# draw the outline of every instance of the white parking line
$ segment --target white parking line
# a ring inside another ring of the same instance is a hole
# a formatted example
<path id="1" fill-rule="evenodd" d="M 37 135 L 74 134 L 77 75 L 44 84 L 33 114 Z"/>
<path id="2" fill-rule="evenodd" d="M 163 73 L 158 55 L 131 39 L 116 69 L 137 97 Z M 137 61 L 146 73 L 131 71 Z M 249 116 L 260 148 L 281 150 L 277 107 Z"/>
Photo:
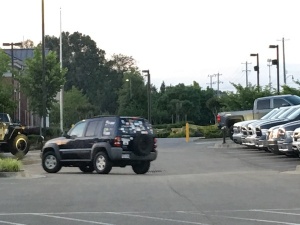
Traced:
<path id="1" fill-rule="evenodd" d="M 266 223 L 277 224 L 292 225 L 300 225 L 299 223 L 292 223 L 286 222 L 276 221 L 268 220 L 254 219 L 248 218 L 238 217 L 234 217 L 219 215 L 211 215 L 209 216 L 221 217 L 231 219 L 241 220 L 248 221 L 262 222 Z"/>
<path id="2" fill-rule="evenodd" d="M 5 221 L 1 221 L 0 219 L 0 223 L 14 225 L 26 225 L 24 224 L 16 223 Z"/>
<path id="3" fill-rule="evenodd" d="M 260 212 L 269 213 L 278 214 L 289 215 L 293 215 L 300 216 L 300 214 L 299 213 L 295 213 L 283 212 L 276 211 L 262 210 L 253 210 L 251 211 Z"/>
<path id="4" fill-rule="evenodd" d="M 33 214 L 31 215 L 36 215 L 44 217 L 48 217 L 53 218 L 61 219 L 74 221 L 88 223 L 96 224 L 105 225 L 116 225 L 114 224 L 106 223 L 94 221 L 86 220 L 71 218 L 58 216 L 43 214 Z"/>
<path id="5" fill-rule="evenodd" d="M 187 224 L 204 225 L 209 225 L 207 224 L 194 222 L 179 220 L 171 219 L 167 218 L 155 217 L 148 216 L 136 215 L 124 213 L 114 213 L 111 212 L 107 214 L 121 215 L 123 216 L 138 217 L 140 218 L 151 219 L 165 221 L 169 221 L 174 222 Z"/>

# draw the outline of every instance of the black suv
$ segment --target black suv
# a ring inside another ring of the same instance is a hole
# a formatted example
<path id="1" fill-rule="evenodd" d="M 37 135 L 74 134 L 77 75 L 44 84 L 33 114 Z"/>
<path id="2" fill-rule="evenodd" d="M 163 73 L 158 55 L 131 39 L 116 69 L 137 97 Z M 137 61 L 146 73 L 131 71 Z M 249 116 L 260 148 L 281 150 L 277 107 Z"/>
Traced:
<path id="1" fill-rule="evenodd" d="M 150 167 L 150 162 L 157 158 L 156 142 L 151 125 L 147 120 L 139 117 L 104 116 L 83 120 L 74 125 L 67 134 L 62 137 L 57 138 L 47 141 L 42 149 L 41 156 L 43 169 L 49 173 L 55 173 L 59 171 L 62 166 L 73 167 L 78 167 L 84 173 L 95 171 L 100 174 L 107 174 L 111 171 L 112 167 L 124 167 L 131 164 L 133 171 L 137 174 L 143 174 L 147 173 Z"/>

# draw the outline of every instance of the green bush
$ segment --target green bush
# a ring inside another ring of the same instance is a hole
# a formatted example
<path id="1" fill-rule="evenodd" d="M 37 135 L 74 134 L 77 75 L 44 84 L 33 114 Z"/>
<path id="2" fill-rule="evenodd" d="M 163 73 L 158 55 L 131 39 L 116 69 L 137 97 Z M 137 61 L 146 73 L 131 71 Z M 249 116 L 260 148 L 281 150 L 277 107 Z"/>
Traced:
<path id="1" fill-rule="evenodd" d="M 21 162 L 15 159 L 9 158 L 1 158 L 0 161 L 0 172 L 16 172 L 20 171 L 22 165 Z"/>
<path id="2" fill-rule="evenodd" d="M 222 137 L 222 131 L 215 125 L 211 125 L 209 126 L 201 126 L 200 128 L 200 132 L 204 134 L 202 135 L 206 138 L 218 138 Z"/>

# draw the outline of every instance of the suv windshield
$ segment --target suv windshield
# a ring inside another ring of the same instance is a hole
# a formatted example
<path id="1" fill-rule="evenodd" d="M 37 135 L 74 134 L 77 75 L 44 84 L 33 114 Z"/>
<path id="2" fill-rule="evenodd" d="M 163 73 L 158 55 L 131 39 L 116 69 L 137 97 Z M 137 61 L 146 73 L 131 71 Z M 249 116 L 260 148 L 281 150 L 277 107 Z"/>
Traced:
<path id="1" fill-rule="evenodd" d="M 279 116 L 278 118 L 281 119 L 289 118 L 293 112 L 294 112 L 300 108 L 298 107 L 291 107 L 293 108 L 288 108 L 290 109 L 286 111 L 280 115 Z"/>
<path id="2" fill-rule="evenodd" d="M 270 118 L 275 115 L 279 112 L 280 112 L 280 109 L 276 108 L 274 109 L 262 117 L 261 120 L 267 119 Z"/>
<path id="3" fill-rule="evenodd" d="M 276 119 L 281 117 L 279 116 L 285 116 L 290 109 L 291 111 L 291 108 L 289 107 L 285 107 L 287 108 L 282 108 L 278 110 L 275 114 L 270 117 L 270 119 Z"/>

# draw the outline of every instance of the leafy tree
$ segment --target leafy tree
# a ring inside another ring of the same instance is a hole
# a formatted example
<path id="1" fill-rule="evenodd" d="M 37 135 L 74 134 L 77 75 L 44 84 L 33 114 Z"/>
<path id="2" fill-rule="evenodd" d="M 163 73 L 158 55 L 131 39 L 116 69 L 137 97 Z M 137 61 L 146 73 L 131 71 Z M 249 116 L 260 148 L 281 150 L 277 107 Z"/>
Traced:
<path id="1" fill-rule="evenodd" d="M 3 74 L 9 70 L 10 68 L 9 66 L 10 58 L 0 47 L 0 111 L 4 111 L 8 113 L 12 113 L 14 108 L 15 108 L 15 103 L 13 102 L 12 95 L 12 91 L 13 91 L 11 82 L 9 80 L 5 80 L 3 76 Z"/>
<path id="2" fill-rule="evenodd" d="M 118 112 L 119 115 L 138 116 L 146 117 L 147 115 L 147 89 L 144 83 L 143 77 L 142 76 L 139 71 L 134 69 L 135 68 L 131 68 L 131 70 L 125 73 L 124 76 L 123 81 L 123 85 L 119 92 L 118 101 L 119 105 Z M 125 80 L 128 79 L 128 81 Z"/>
<path id="3" fill-rule="evenodd" d="M 34 42 L 32 40 L 28 39 L 22 42 L 22 48 L 26 48 L 26 49 L 30 48 L 34 48 L 35 46 L 34 47 Z"/>
<path id="4" fill-rule="evenodd" d="M 32 111 L 36 113 L 41 117 L 43 113 L 43 104 L 42 69 L 42 56 L 41 49 L 37 47 L 34 51 L 34 57 L 26 60 L 26 68 L 24 74 L 17 77 L 21 84 L 22 89 L 30 100 L 30 107 Z M 45 59 L 45 65 L 46 99 L 46 106 L 47 110 L 51 110 L 52 105 L 55 100 L 56 96 L 65 80 L 64 76 L 66 72 L 66 69 L 60 69 L 60 65 L 57 61 L 57 57 L 55 52 L 50 51 L 47 55 Z"/>
<path id="5" fill-rule="evenodd" d="M 283 84 L 281 93 L 284 94 L 291 94 L 300 96 L 300 90 L 297 88 L 293 88 L 289 86 L 285 85 L 284 86 Z M 299 81 L 295 81 L 296 84 L 300 85 Z"/>
<path id="6" fill-rule="evenodd" d="M 219 112 L 222 106 L 223 105 L 218 97 L 215 96 L 207 100 L 206 104 L 207 108 L 211 110 L 214 116 L 215 120 L 215 125 L 217 121 L 216 120 L 217 113 Z"/>
<path id="7" fill-rule="evenodd" d="M 70 128 L 72 124 L 74 124 L 79 121 L 86 118 L 89 118 L 94 115 L 93 112 L 94 112 L 94 108 L 89 102 L 86 96 L 82 94 L 82 92 L 73 86 L 69 91 L 64 92 L 64 101 L 63 105 L 64 115 L 64 120 L 63 118 L 65 128 Z M 60 107 L 58 103 L 55 103 L 50 113 L 50 120 L 52 124 L 58 125 L 60 121 Z"/>

